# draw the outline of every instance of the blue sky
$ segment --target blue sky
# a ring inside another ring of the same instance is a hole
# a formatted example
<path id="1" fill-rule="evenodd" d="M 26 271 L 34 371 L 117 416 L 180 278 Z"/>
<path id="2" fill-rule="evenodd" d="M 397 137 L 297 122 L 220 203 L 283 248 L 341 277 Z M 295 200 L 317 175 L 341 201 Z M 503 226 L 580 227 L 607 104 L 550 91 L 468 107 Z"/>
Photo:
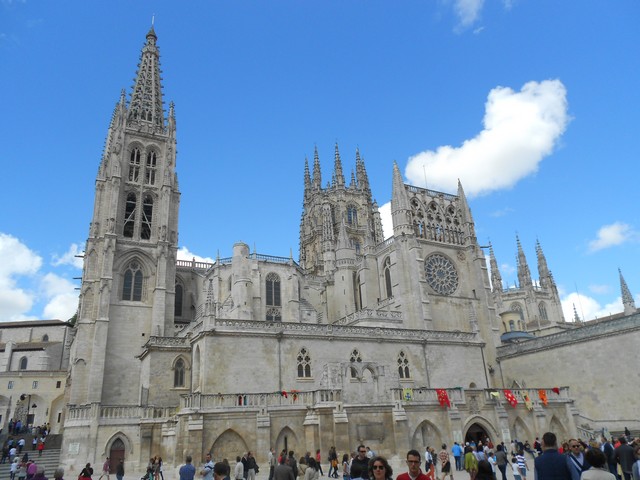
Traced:
<path id="1" fill-rule="evenodd" d="M 392 163 L 397 161 L 408 183 L 453 193 L 459 177 L 469 197 L 480 244 L 492 242 L 505 282 L 514 285 L 517 233 L 536 278 L 535 239 L 539 239 L 561 292 L 566 313 L 575 308 L 586 319 L 620 311 L 619 267 L 640 307 L 638 180 L 640 172 L 637 143 L 640 136 L 640 64 L 638 59 L 640 3 L 633 0 L 573 2 L 537 0 L 330 1 L 236 1 L 232 2 L 0 0 L 0 90 L 2 94 L 0 161 L 4 180 L 0 195 L 0 320 L 70 318 L 76 309 L 81 262 L 74 255 L 82 251 L 92 213 L 94 182 L 110 117 L 122 87 L 130 92 L 139 56 L 153 14 L 160 48 L 165 100 L 176 104 L 180 190 L 180 245 L 182 258 L 229 256 L 235 241 L 244 241 L 261 253 L 297 257 L 304 161 L 318 146 L 325 180 L 331 176 L 334 143 L 338 142 L 346 175 L 354 166 L 357 146 L 365 160 L 374 196 L 381 207 L 390 202 Z"/>

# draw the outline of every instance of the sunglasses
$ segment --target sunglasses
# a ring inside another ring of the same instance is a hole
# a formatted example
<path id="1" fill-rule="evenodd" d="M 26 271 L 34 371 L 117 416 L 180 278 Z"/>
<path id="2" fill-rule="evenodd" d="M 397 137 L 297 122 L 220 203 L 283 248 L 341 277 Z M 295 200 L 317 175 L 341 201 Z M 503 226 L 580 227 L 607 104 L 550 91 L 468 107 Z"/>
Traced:
<path id="1" fill-rule="evenodd" d="M 382 465 L 373 465 L 372 468 L 374 470 L 383 470 L 386 468 Z"/>

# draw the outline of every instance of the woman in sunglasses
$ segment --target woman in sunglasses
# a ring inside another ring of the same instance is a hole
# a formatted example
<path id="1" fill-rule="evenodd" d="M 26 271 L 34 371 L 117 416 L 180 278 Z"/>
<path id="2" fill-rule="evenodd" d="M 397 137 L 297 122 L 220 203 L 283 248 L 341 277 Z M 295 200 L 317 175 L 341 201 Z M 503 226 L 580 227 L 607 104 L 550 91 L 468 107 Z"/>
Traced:
<path id="1" fill-rule="evenodd" d="M 369 465 L 369 476 L 370 480 L 393 480 L 393 472 L 391 467 L 385 458 L 381 456 L 376 456 L 370 460 Z"/>

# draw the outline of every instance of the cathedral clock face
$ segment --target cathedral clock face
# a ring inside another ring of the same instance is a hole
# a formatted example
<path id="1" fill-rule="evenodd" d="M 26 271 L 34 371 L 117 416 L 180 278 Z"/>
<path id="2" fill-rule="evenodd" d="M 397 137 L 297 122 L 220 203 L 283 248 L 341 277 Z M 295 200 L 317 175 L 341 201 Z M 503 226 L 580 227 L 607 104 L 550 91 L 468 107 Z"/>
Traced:
<path id="1" fill-rule="evenodd" d="M 450 295 L 454 293 L 458 286 L 458 275 L 455 267 L 451 261 L 443 255 L 436 253 L 429 256 L 425 261 L 425 269 L 426 279 L 430 287 L 437 293 L 444 295 Z"/>

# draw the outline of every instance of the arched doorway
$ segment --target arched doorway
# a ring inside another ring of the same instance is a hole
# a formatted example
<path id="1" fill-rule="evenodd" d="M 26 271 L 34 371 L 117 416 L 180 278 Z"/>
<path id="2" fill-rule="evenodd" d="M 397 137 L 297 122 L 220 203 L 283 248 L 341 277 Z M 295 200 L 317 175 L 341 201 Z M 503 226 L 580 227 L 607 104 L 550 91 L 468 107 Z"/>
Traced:
<path id="1" fill-rule="evenodd" d="M 291 450 L 298 450 L 298 441 L 296 436 L 294 432 L 288 427 L 284 427 L 279 433 L 275 443 L 277 451 L 281 451 L 283 449 L 287 452 Z"/>
<path id="2" fill-rule="evenodd" d="M 412 440 L 412 447 L 423 452 L 425 447 L 430 446 L 435 448 L 439 448 L 442 442 L 442 437 L 440 432 L 434 424 L 426 420 L 423 420 L 415 431 Z"/>
<path id="3" fill-rule="evenodd" d="M 479 442 L 484 442 L 486 438 L 490 437 L 487 431 L 483 426 L 478 423 L 472 423 L 468 428 L 465 435 L 465 442 L 473 442 L 477 444 Z"/>
<path id="4" fill-rule="evenodd" d="M 109 452 L 109 457 L 110 473 L 116 472 L 116 468 L 119 462 L 125 460 L 125 445 L 122 439 L 118 437 L 112 442 Z"/>
<path id="5" fill-rule="evenodd" d="M 214 458 L 221 458 L 234 459 L 239 455 L 246 453 L 249 449 L 243 438 L 235 431 L 231 429 L 228 429 L 219 436 L 213 443 L 211 451 L 213 452 Z"/>

